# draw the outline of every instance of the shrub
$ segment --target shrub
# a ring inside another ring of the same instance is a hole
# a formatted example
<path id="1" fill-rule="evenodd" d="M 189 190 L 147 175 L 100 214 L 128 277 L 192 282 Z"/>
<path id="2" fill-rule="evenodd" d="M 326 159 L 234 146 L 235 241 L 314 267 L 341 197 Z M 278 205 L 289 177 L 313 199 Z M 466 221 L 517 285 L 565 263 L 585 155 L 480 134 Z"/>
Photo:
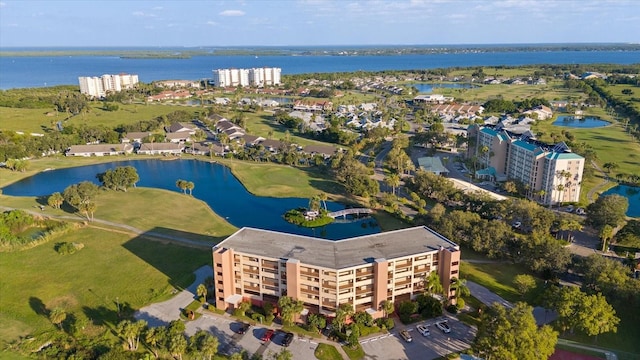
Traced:
<path id="1" fill-rule="evenodd" d="M 458 311 L 462 310 L 465 306 L 465 302 L 463 298 L 459 298 L 457 301 L 456 306 Z"/>
<path id="2" fill-rule="evenodd" d="M 54 248 L 60 255 L 72 254 L 78 251 L 84 247 L 84 244 L 80 243 L 79 243 L 60 242 L 62 243 L 57 243 Z"/>
<path id="3" fill-rule="evenodd" d="M 265 316 L 259 313 L 253 313 L 251 316 L 251 318 L 257 322 L 264 323 L 265 321 Z"/>
<path id="4" fill-rule="evenodd" d="M 453 314 L 455 314 L 459 311 L 458 310 L 457 306 L 452 304 L 452 305 L 447 306 L 447 311 Z"/>
<path id="5" fill-rule="evenodd" d="M 275 317 L 273 314 L 270 314 L 265 317 L 265 324 L 270 324 L 274 321 Z"/>
<path id="6" fill-rule="evenodd" d="M 394 328 L 395 326 L 394 320 L 391 318 L 380 318 L 376 320 L 376 325 L 382 329 L 390 330 Z"/>

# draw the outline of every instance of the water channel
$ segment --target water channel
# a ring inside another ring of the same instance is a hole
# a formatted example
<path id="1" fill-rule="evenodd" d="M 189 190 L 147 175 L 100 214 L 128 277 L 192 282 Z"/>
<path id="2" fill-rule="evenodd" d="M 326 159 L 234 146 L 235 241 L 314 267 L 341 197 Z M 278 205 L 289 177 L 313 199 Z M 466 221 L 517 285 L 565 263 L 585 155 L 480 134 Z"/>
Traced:
<path id="1" fill-rule="evenodd" d="M 2 194 L 14 196 L 46 196 L 56 192 L 62 192 L 67 186 L 84 181 L 91 181 L 97 183 L 96 175 L 118 166 L 132 166 L 136 168 L 140 178 L 136 186 L 157 188 L 181 192 L 176 186 L 176 180 L 181 179 L 194 182 L 193 196 L 204 201 L 219 215 L 236 227 L 251 227 L 317 237 L 335 240 L 381 232 L 374 218 L 357 219 L 343 222 L 339 220 L 326 226 L 312 229 L 296 226 L 285 221 L 282 215 L 289 209 L 308 206 L 308 198 L 281 198 L 256 196 L 248 192 L 227 167 L 216 163 L 194 160 L 130 160 L 70 168 L 60 169 L 43 172 L 10 185 L 2 189 Z M 327 208 L 331 211 L 343 210 L 345 205 L 334 202 L 327 202 Z M 171 204 L 167 204 L 168 212 L 171 208 Z"/>

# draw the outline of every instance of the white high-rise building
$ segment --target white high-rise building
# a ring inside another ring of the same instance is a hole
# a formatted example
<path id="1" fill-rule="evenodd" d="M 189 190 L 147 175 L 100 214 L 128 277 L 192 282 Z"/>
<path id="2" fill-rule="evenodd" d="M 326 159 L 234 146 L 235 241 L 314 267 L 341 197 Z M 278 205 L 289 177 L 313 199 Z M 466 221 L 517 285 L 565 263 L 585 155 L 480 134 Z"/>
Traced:
<path id="1" fill-rule="evenodd" d="M 252 69 L 221 69 L 213 70 L 213 85 L 219 87 L 254 86 L 258 87 L 276 85 L 280 84 L 281 78 L 281 68 L 254 68 Z"/>
<path id="2" fill-rule="evenodd" d="M 123 90 L 121 89 L 129 89 L 139 82 L 138 75 L 121 74 L 115 75 L 106 74 L 99 77 L 79 77 L 80 93 L 93 97 L 101 98 L 106 96 L 109 92 L 118 92 Z"/>

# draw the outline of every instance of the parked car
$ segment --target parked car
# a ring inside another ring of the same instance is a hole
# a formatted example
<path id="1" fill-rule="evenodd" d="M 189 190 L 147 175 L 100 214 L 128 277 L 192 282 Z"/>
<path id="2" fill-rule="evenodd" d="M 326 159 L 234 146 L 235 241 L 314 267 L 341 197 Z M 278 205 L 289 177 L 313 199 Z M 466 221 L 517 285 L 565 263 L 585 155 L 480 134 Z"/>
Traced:
<path id="1" fill-rule="evenodd" d="M 573 205 L 569 205 L 568 207 L 567 205 L 566 212 L 570 213 L 573 212 L 574 208 L 574 206 Z"/>
<path id="2" fill-rule="evenodd" d="M 512 223 L 512 227 L 516 229 L 519 229 L 521 227 L 522 223 L 519 221 L 515 221 L 517 222 Z"/>
<path id="3" fill-rule="evenodd" d="M 436 322 L 436 327 L 442 331 L 444 333 L 450 333 L 451 331 L 451 329 L 448 324 L 446 320 L 442 321 Z"/>
<path id="4" fill-rule="evenodd" d="M 294 338 L 294 334 L 290 332 L 287 332 L 282 342 L 282 346 L 287 347 L 291 344 Z"/>
<path id="5" fill-rule="evenodd" d="M 584 208 L 577 208 L 575 213 L 578 215 L 586 215 L 586 212 Z"/>
<path id="6" fill-rule="evenodd" d="M 412 338 L 410 334 L 407 330 L 403 330 L 401 331 L 400 332 L 400 336 L 407 342 L 412 342 L 413 339 Z"/>
<path id="7" fill-rule="evenodd" d="M 242 323 L 240 327 L 237 332 L 239 334 L 244 334 L 249 330 L 250 326 L 250 324 L 246 323 Z"/>
<path id="8" fill-rule="evenodd" d="M 262 335 L 261 340 L 261 341 L 266 342 L 270 341 L 274 335 L 274 330 L 270 329 L 269 329 Z"/>
<path id="9" fill-rule="evenodd" d="M 416 327 L 417 331 L 423 335 L 424 336 L 428 336 L 430 335 L 430 331 L 428 327 L 424 325 L 417 325 Z"/>

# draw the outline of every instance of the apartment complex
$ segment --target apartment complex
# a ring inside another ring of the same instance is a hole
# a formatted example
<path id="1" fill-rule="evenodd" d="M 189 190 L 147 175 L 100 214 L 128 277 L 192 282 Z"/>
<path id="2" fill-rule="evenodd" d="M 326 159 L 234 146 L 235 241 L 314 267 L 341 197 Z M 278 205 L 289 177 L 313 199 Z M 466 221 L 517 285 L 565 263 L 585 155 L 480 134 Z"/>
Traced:
<path id="1" fill-rule="evenodd" d="M 222 310 L 234 308 L 242 301 L 248 301 L 260 305 L 264 302 L 276 303 L 281 296 L 289 296 L 304 303 L 306 311 L 332 316 L 340 304 L 351 304 L 355 311 L 367 311 L 375 318 L 383 316 L 380 305 L 385 299 L 397 303 L 412 299 L 424 290 L 424 280 L 433 270 L 438 273 L 446 293 L 451 297 L 450 282 L 459 274 L 460 251 L 459 246 L 426 226 L 400 230 L 335 241 L 251 228 L 242 228 L 213 248 L 213 260 L 216 307 Z"/>
<path id="2" fill-rule="evenodd" d="M 122 74 L 112 75 L 106 74 L 99 77 L 79 77 L 80 93 L 96 98 L 102 98 L 111 92 L 118 92 L 123 90 L 132 88 L 139 82 L 138 75 Z"/>
<path id="3" fill-rule="evenodd" d="M 503 129 L 497 129 L 473 125 L 468 128 L 468 137 L 476 139 L 475 146 L 469 147 L 469 156 L 476 156 L 484 169 L 477 172 L 477 176 L 492 178 L 499 181 L 518 180 L 528 187 L 528 197 L 544 204 L 553 204 L 579 201 L 585 158 L 572 152 L 564 142 L 552 145 L 535 140 L 530 132 L 521 135 L 515 134 Z"/>
<path id="4" fill-rule="evenodd" d="M 277 85 L 281 83 L 281 68 L 252 68 L 250 69 L 221 69 L 213 70 L 213 85 L 219 87 L 234 87 L 241 86 L 245 87 L 249 86 L 258 87 Z"/>

